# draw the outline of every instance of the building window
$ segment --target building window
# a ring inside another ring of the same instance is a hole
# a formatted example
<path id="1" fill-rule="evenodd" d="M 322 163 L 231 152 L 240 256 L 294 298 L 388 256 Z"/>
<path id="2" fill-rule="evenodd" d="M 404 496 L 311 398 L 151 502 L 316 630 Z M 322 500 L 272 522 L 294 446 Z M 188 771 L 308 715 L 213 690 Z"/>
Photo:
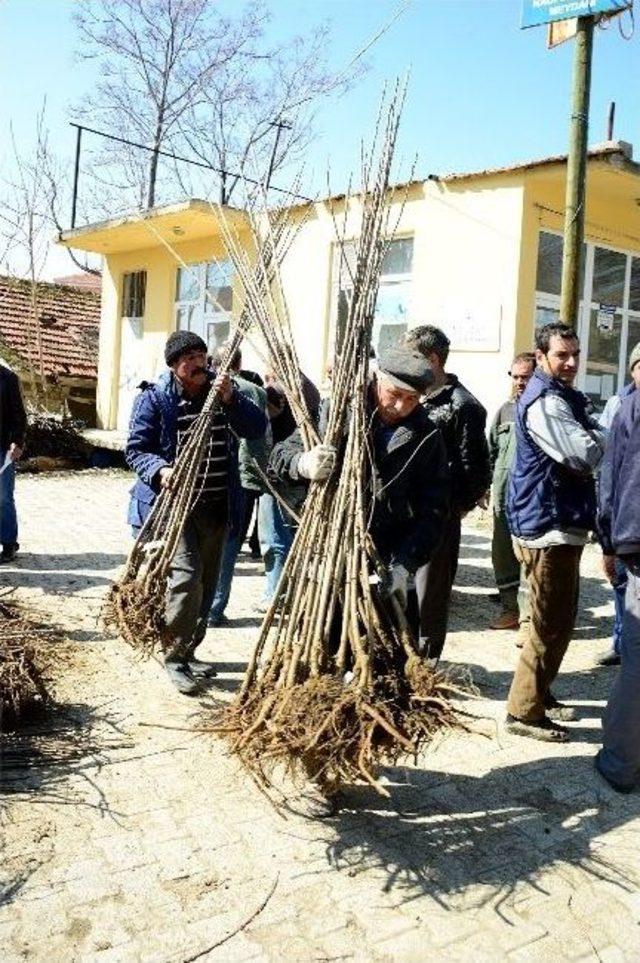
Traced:
<path id="1" fill-rule="evenodd" d="M 143 319 L 145 312 L 145 304 L 147 271 L 138 271 L 123 274 L 123 308 L 122 313 L 123 317 L 128 318 Z"/>
<path id="2" fill-rule="evenodd" d="M 413 247 L 413 238 L 397 238 L 390 241 L 383 259 L 378 297 L 376 303 L 372 336 L 372 344 L 376 354 L 399 342 L 407 331 L 411 306 Z M 333 281 L 333 294 L 332 299 L 334 323 L 334 336 L 338 350 L 343 337 L 353 288 L 353 277 L 356 266 L 356 250 L 354 242 L 347 242 L 341 252 L 338 247 L 334 250 Z"/>
<path id="3" fill-rule="evenodd" d="M 640 259 L 635 252 L 629 252 L 587 242 L 583 247 L 580 286 L 581 298 L 577 321 L 582 351 L 577 385 L 589 395 L 596 409 L 600 411 L 609 397 L 629 379 L 627 361 L 629 352 L 640 336 Z M 539 237 L 535 313 L 535 327 L 560 319 L 560 294 L 563 241 L 561 235 L 541 230 Z"/>
<path id="4" fill-rule="evenodd" d="M 189 330 L 199 335 L 206 343 L 210 352 L 225 342 L 230 335 L 233 300 L 233 271 L 231 261 L 225 260 L 192 264 L 178 269 L 176 281 L 175 310 L 176 330 Z"/>
<path id="5" fill-rule="evenodd" d="M 539 236 L 536 290 L 542 294 L 561 296 L 561 284 L 563 249 L 563 239 L 561 235 L 541 230 Z M 586 244 L 583 244 L 580 268 L 581 272 L 580 279 L 580 289 L 583 287 L 586 256 Z"/>

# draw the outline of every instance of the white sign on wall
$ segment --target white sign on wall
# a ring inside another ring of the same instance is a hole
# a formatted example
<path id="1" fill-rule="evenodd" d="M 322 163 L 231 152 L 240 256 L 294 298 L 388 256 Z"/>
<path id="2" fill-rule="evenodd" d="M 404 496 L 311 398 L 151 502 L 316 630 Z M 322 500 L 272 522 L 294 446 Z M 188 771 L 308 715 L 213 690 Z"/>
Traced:
<path id="1" fill-rule="evenodd" d="M 614 325 L 616 309 L 615 305 L 601 304 L 597 310 L 596 321 L 597 330 L 605 332 L 612 332 L 614 329 Z"/>
<path id="2" fill-rule="evenodd" d="M 435 322 L 447 335 L 451 342 L 451 350 L 473 352 L 496 352 L 500 350 L 502 309 L 500 304 L 487 305 L 449 302 L 443 305 Z"/>

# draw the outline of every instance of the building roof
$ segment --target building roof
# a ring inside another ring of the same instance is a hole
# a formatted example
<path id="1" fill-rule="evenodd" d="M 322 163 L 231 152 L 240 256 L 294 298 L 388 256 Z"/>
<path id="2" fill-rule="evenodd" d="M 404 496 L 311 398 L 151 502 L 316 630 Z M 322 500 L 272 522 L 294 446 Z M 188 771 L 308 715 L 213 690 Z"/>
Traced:
<path id="1" fill-rule="evenodd" d="M 566 153 L 518 162 L 509 165 L 466 172 L 454 172 L 441 174 L 431 173 L 424 179 L 415 179 L 391 185 L 393 190 L 402 192 L 414 187 L 421 187 L 428 181 L 446 184 L 500 176 L 523 173 L 527 171 L 566 165 L 568 158 Z M 632 145 L 623 141 L 609 141 L 596 145 L 588 150 L 588 161 L 602 161 L 619 170 L 636 175 L 640 175 L 640 165 L 632 160 Z M 320 198 L 321 202 L 339 201 L 345 199 L 346 194 L 340 193 Z"/>
<path id="2" fill-rule="evenodd" d="M 98 338 L 100 318 L 100 295 L 93 292 L 47 282 L 37 282 L 36 298 L 39 334 L 36 325 L 32 323 L 32 287 L 30 281 L 7 276 L 0 276 L 0 351 L 10 355 L 7 360 L 40 370 L 40 340 L 44 373 L 49 376 L 56 376 L 95 379 L 97 375 Z"/>
<path id="3" fill-rule="evenodd" d="M 137 211 L 111 219 L 81 226 L 59 233 L 58 242 L 69 247 L 102 254 L 135 250 L 162 244 L 169 246 L 178 238 L 182 241 L 211 236 L 220 217 L 219 206 L 197 198 Z M 457 172 L 442 174 L 429 174 L 426 179 L 416 179 L 392 185 L 392 189 L 400 192 L 423 186 L 430 181 L 447 184 L 508 175 L 517 175 L 529 171 L 567 165 L 567 155 L 553 155 L 504 166 L 468 172 Z M 632 145 L 623 141 L 607 141 L 588 150 L 588 162 L 636 176 L 640 176 L 640 164 L 632 160 Z M 238 231 L 247 226 L 245 211 L 225 206 L 224 213 Z M 345 200 L 345 193 L 338 193 L 311 201 L 292 204 L 291 208 L 305 208 L 310 205 Z"/>
<path id="4" fill-rule="evenodd" d="M 568 158 L 566 154 L 561 154 L 519 162 L 510 165 L 467 172 L 455 172 L 442 175 L 430 175 L 429 179 L 445 182 L 450 182 L 477 178 L 494 176 L 561 164 L 566 164 Z M 588 160 L 604 160 L 618 164 L 631 173 L 640 174 L 640 165 L 632 161 L 632 145 L 623 141 L 609 141 L 596 145 L 588 150 Z"/>
<path id="5" fill-rule="evenodd" d="M 54 284 L 91 291 L 95 293 L 100 293 L 101 289 L 102 279 L 100 274 L 89 273 L 85 271 L 78 273 L 54 278 Z"/>

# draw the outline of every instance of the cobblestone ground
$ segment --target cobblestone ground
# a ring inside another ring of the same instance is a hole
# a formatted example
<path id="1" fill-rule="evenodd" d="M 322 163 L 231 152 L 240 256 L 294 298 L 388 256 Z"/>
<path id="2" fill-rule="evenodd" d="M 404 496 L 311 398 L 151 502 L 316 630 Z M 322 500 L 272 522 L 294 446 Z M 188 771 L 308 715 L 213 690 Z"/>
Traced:
<path id="1" fill-rule="evenodd" d="M 339 813 L 328 813 L 311 795 L 299 794 L 281 816 L 237 767 L 219 740 L 197 730 L 198 704 L 173 692 L 158 664 L 138 662 L 124 644 L 103 635 L 97 621 L 101 600 L 130 543 L 123 521 L 129 478 L 122 473 L 89 473 L 19 479 L 22 552 L 16 565 L 0 572 L 1 581 L 33 610 L 64 626 L 78 657 L 57 682 L 58 708 L 47 723 L 5 744 L 3 779 L 0 943 L 2 960 L 64 961 L 313 960 L 638 960 L 640 956 L 639 831 L 638 796 L 619 797 L 597 779 L 591 767 L 612 670 L 592 668 L 610 633 L 612 606 L 593 551 L 585 559 L 580 621 L 556 691 L 580 710 L 569 746 L 551 746 L 507 736 L 502 726 L 505 693 L 516 658 L 513 633 L 486 631 L 493 609 L 488 530 L 481 520 L 465 529 L 447 656 L 471 668 L 480 697 L 464 704 L 473 715 L 472 732 L 445 739 L 418 764 L 387 771 L 391 800 L 383 800 L 367 789 L 352 789 Z M 206 654 L 225 663 L 208 700 L 228 696 L 238 683 L 259 624 L 251 609 L 261 590 L 258 566 L 242 557 L 230 606 L 231 628 L 209 632 Z"/>

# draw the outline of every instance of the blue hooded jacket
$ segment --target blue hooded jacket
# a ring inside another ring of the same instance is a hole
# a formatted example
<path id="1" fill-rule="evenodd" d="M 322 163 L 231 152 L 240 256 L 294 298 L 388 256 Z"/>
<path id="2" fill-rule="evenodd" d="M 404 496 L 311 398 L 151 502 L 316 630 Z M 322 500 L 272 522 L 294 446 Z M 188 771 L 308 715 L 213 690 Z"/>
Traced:
<path id="1" fill-rule="evenodd" d="M 634 390 L 624 397 L 611 425 L 600 476 L 599 495 L 598 532 L 605 554 L 628 555 L 640 555 L 640 390 Z"/>
<path id="2" fill-rule="evenodd" d="M 577 422 L 585 428 L 593 427 L 587 412 L 587 397 L 537 368 L 516 405 L 516 455 L 510 479 L 507 512 L 510 530 L 518 538 L 535 539 L 554 529 L 575 529 L 590 531 L 596 527 L 596 503 L 595 482 L 593 476 L 584 476 L 555 461 L 535 443 L 527 427 L 526 416 L 529 409 L 538 399 L 548 394 L 557 394 L 567 402 Z"/>
<path id="3" fill-rule="evenodd" d="M 132 489 L 127 519 L 130 525 L 137 528 L 143 524 L 160 490 L 159 472 L 162 467 L 170 467 L 175 462 L 177 441 L 177 412 L 180 396 L 173 371 L 167 370 L 159 377 L 157 382 L 144 384 L 133 405 L 125 454 L 126 463 L 139 475 Z M 267 421 L 264 413 L 234 385 L 231 403 L 223 408 L 228 420 L 228 425 L 238 436 L 250 439 L 260 438 L 266 431 Z M 232 530 L 238 526 L 243 511 L 242 496 L 238 467 L 238 442 L 232 431 L 226 430 L 229 459 L 229 517 Z M 208 372 L 209 382 L 215 379 L 215 373 Z"/>

